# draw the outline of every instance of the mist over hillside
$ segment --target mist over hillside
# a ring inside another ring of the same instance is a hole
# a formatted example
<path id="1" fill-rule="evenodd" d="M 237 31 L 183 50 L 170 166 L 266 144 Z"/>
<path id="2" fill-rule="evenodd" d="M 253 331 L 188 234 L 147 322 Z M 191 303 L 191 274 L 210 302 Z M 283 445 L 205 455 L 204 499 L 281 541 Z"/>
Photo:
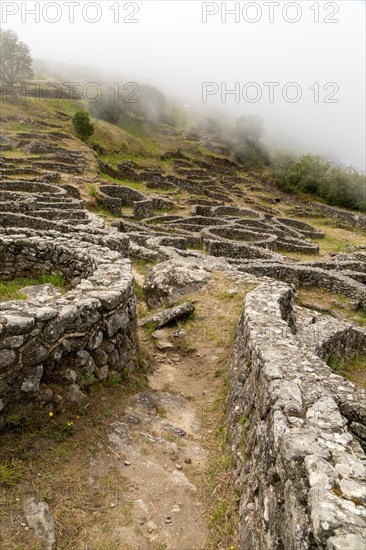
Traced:
<path id="1" fill-rule="evenodd" d="M 277 2 L 176 2 L 151 1 L 115 4 L 109 0 L 93 6 L 74 6 L 73 12 L 61 2 L 32 16 L 33 1 L 12 9 L 4 5 L 2 12 L 2 27 L 14 29 L 30 47 L 33 58 L 46 58 L 61 73 L 58 62 L 86 66 L 83 76 L 76 71 L 65 71 L 65 77 L 77 80 L 122 80 L 122 84 L 132 81 L 144 82 L 159 88 L 163 93 L 180 101 L 195 112 L 210 113 L 216 109 L 231 117 L 258 115 L 265 120 L 267 143 L 291 148 L 300 153 L 310 152 L 326 155 L 339 162 L 365 170 L 365 81 L 364 76 L 365 56 L 364 37 L 365 3 L 357 0 L 334 2 L 299 3 Z"/>

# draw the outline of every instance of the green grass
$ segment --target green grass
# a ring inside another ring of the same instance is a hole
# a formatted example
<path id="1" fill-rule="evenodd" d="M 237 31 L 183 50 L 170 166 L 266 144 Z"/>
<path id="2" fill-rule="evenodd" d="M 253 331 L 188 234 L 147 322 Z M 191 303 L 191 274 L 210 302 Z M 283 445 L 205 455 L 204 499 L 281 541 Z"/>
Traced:
<path id="1" fill-rule="evenodd" d="M 131 262 L 133 267 L 142 275 L 146 275 L 150 268 L 154 266 L 157 262 L 154 260 L 146 260 L 138 258 L 131 258 Z"/>
<path id="2" fill-rule="evenodd" d="M 197 144 L 197 150 L 203 155 L 212 157 L 212 159 L 219 158 L 219 159 L 226 158 L 228 158 L 226 156 L 211 149 L 201 144 Z"/>
<path id="3" fill-rule="evenodd" d="M 232 299 L 236 297 L 236 298 L 238 297 L 238 293 L 232 293 L 225 291 L 223 291 L 219 293 L 218 292 L 217 297 L 221 300 Z"/>
<path id="4" fill-rule="evenodd" d="M 22 478 L 23 474 L 21 467 L 15 462 L 11 461 L 0 462 L 0 485 L 12 486 L 19 482 Z"/>
<path id="5" fill-rule="evenodd" d="M 108 218 L 113 219 L 121 217 L 121 214 L 120 216 L 111 212 L 106 208 L 104 207 L 102 207 L 98 209 L 98 213 L 101 215 L 105 216 Z"/>
<path id="6" fill-rule="evenodd" d="M 351 317 L 355 321 L 362 326 L 366 325 L 366 311 L 364 310 L 359 310 L 355 312 L 349 312 L 352 314 Z"/>
<path id="7" fill-rule="evenodd" d="M 349 357 L 344 357 L 340 358 L 333 354 L 330 355 L 328 362 L 329 367 L 332 371 L 357 384 L 366 389 L 366 353 L 357 353 Z"/>
<path id="8" fill-rule="evenodd" d="M 119 183 L 128 187 L 135 188 L 133 189 L 144 191 L 146 187 L 144 183 L 140 182 L 116 177 L 112 177 L 106 174 L 101 174 L 102 179 L 109 181 L 111 181 L 118 184 Z"/>
<path id="9" fill-rule="evenodd" d="M 94 184 L 89 184 L 87 188 L 88 188 L 88 192 L 91 197 L 95 198 L 97 194 L 97 190 Z"/>
<path id="10" fill-rule="evenodd" d="M 136 296 L 139 301 L 144 301 L 144 293 L 142 285 L 137 281 L 134 278 L 134 289 Z"/>
<path id="11" fill-rule="evenodd" d="M 206 476 L 206 499 L 210 502 L 213 494 L 215 493 L 215 505 L 209 504 L 209 509 L 208 522 L 210 533 L 208 548 L 213 550 L 217 548 L 229 548 L 231 543 L 235 537 L 235 527 L 237 512 L 237 495 L 233 485 L 231 456 L 229 450 L 229 438 L 226 424 L 225 405 L 228 393 L 227 365 L 225 360 L 225 365 L 223 365 L 223 372 L 222 385 L 214 402 L 210 404 L 208 411 L 209 411 L 210 419 L 214 418 L 216 426 L 214 430 L 214 449 L 212 449 L 212 456 Z"/>
<path id="12" fill-rule="evenodd" d="M 61 273 L 58 271 L 53 274 L 43 274 L 27 278 L 18 278 L 11 281 L 0 281 L 0 301 L 9 300 L 19 300 L 26 299 L 26 296 L 20 292 L 21 289 L 28 286 L 32 286 L 44 284 L 51 284 L 61 289 L 64 289 L 66 284 L 64 279 Z"/>
<path id="13" fill-rule="evenodd" d="M 350 308 L 349 303 L 353 300 L 341 293 L 332 293 L 324 289 L 318 287 L 300 286 L 298 292 L 296 301 L 299 306 L 304 307 L 310 306 L 313 309 L 322 313 L 329 314 L 333 311 L 337 312 L 347 319 L 356 323 L 361 326 L 366 326 L 366 310 L 360 308 L 356 310 Z"/>

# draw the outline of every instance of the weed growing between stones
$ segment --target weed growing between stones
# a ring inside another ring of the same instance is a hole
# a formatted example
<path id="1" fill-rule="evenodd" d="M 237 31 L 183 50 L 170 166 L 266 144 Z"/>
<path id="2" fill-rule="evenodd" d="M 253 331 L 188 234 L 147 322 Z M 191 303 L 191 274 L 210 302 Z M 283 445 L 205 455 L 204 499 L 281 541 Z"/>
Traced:
<path id="1" fill-rule="evenodd" d="M 74 422 L 72 421 L 66 421 L 68 422 L 60 427 L 58 432 L 56 435 L 56 441 L 62 441 L 67 437 L 73 434 L 75 429 Z"/>
<path id="2" fill-rule="evenodd" d="M 144 294 L 142 285 L 135 279 L 134 280 L 134 289 L 136 296 L 139 301 L 143 301 L 144 299 Z"/>
<path id="3" fill-rule="evenodd" d="M 152 260 L 146 260 L 138 258 L 131 258 L 132 267 L 136 269 L 141 275 L 146 275 L 149 269 L 155 265 L 156 265 L 156 261 Z"/>

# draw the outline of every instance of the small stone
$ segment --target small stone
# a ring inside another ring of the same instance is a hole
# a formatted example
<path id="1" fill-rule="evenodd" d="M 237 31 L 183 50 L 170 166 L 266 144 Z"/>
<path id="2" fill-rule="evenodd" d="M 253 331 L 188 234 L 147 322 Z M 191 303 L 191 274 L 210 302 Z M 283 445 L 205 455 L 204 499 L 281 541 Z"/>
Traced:
<path id="1" fill-rule="evenodd" d="M 67 397 L 68 404 L 69 403 L 74 405 L 78 405 L 82 403 L 82 402 L 86 397 L 86 395 L 81 391 L 79 386 L 76 384 L 72 384 L 70 387 Z"/>
<path id="2" fill-rule="evenodd" d="M 39 391 L 40 381 L 42 377 L 43 373 L 43 366 L 39 365 L 31 370 L 24 380 L 21 387 L 21 391 L 28 393 L 35 393 Z"/>
<path id="3" fill-rule="evenodd" d="M 152 521 L 148 521 L 150 522 L 147 522 L 146 526 L 150 534 L 151 532 L 152 534 L 152 532 L 157 530 L 158 528 L 156 524 Z"/>
<path id="4" fill-rule="evenodd" d="M 156 339 L 162 339 L 167 337 L 168 335 L 167 331 L 163 329 L 159 330 L 157 330 L 152 333 L 151 336 Z"/>
<path id="5" fill-rule="evenodd" d="M 190 464 L 192 463 L 191 458 L 188 457 L 184 459 L 184 461 L 186 464 Z"/>
<path id="6" fill-rule="evenodd" d="M 12 350 L 8 350 L 4 349 L 6 350 L 1 350 L 0 357 L 0 368 L 6 368 L 13 364 L 15 362 L 16 356 L 15 352 Z"/>
<path id="7" fill-rule="evenodd" d="M 42 502 L 35 498 L 28 498 L 24 504 L 24 510 L 25 518 L 29 526 L 34 530 L 36 534 L 44 543 L 45 550 L 53 550 L 56 546 L 56 540 L 54 523 L 47 503 Z"/>
<path id="8" fill-rule="evenodd" d="M 178 470 L 182 470 L 183 468 L 183 467 L 180 463 L 176 463 L 176 469 Z"/>
<path id="9" fill-rule="evenodd" d="M 184 338 L 186 335 L 186 331 L 182 330 L 184 329 L 179 329 L 174 331 L 173 331 L 171 335 L 174 338 Z"/>
<path id="10" fill-rule="evenodd" d="M 156 323 L 158 328 L 161 328 L 193 313 L 196 307 L 190 301 L 172 308 L 161 311 L 151 316 L 145 317 L 139 321 L 138 326 L 144 326 L 152 322 Z"/>
<path id="11" fill-rule="evenodd" d="M 53 392 L 51 388 L 45 388 L 41 390 L 38 396 L 39 401 L 43 404 L 49 403 L 52 399 L 53 395 Z"/>
<path id="12" fill-rule="evenodd" d="M 77 373 L 72 369 L 68 368 L 63 373 L 63 379 L 64 379 L 66 383 L 73 384 L 76 382 L 77 377 Z"/>
<path id="13" fill-rule="evenodd" d="M 131 462 L 127 460 L 125 460 L 124 463 L 125 466 L 130 466 L 131 464 Z"/>
<path id="14" fill-rule="evenodd" d="M 157 348 L 161 351 L 166 350 L 175 349 L 175 347 L 171 342 L 165 341 L 158 341 L 156 345 L 157 345 Z"/>

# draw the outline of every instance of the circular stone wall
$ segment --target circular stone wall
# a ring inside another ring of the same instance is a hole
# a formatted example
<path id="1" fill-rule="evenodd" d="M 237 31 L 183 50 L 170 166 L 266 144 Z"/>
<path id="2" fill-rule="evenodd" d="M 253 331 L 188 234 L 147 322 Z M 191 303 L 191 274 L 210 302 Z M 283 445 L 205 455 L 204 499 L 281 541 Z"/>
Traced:
<path id="1" fill-rule="evenodd" d="M 37 272 L 51 272 L 59 268 L 67 280 L 72 281 L 74 288 L 65 294 L 55 293 L 49 296 L 45 295 L 44 286 L 33 288 L 31 300 L 19 300 L 0 303 L 0 426 L 5 425 L 9 409 L 21 417 L 26 415 L 30 407 L 46 406 L 51 410 L 83 401 L 87 385 L 97 380 L 104 380 L 110 372 L 120 373 L 132 369 L 138 357 L 138 347 L 136 336 L 135 298 L 130 263 L 118 253 L 91 243 L 76 241 L 70 238 L 37 236 L 30 238 L 20 235 L 0 235 L 0 275 L 6 279 Z"/>

